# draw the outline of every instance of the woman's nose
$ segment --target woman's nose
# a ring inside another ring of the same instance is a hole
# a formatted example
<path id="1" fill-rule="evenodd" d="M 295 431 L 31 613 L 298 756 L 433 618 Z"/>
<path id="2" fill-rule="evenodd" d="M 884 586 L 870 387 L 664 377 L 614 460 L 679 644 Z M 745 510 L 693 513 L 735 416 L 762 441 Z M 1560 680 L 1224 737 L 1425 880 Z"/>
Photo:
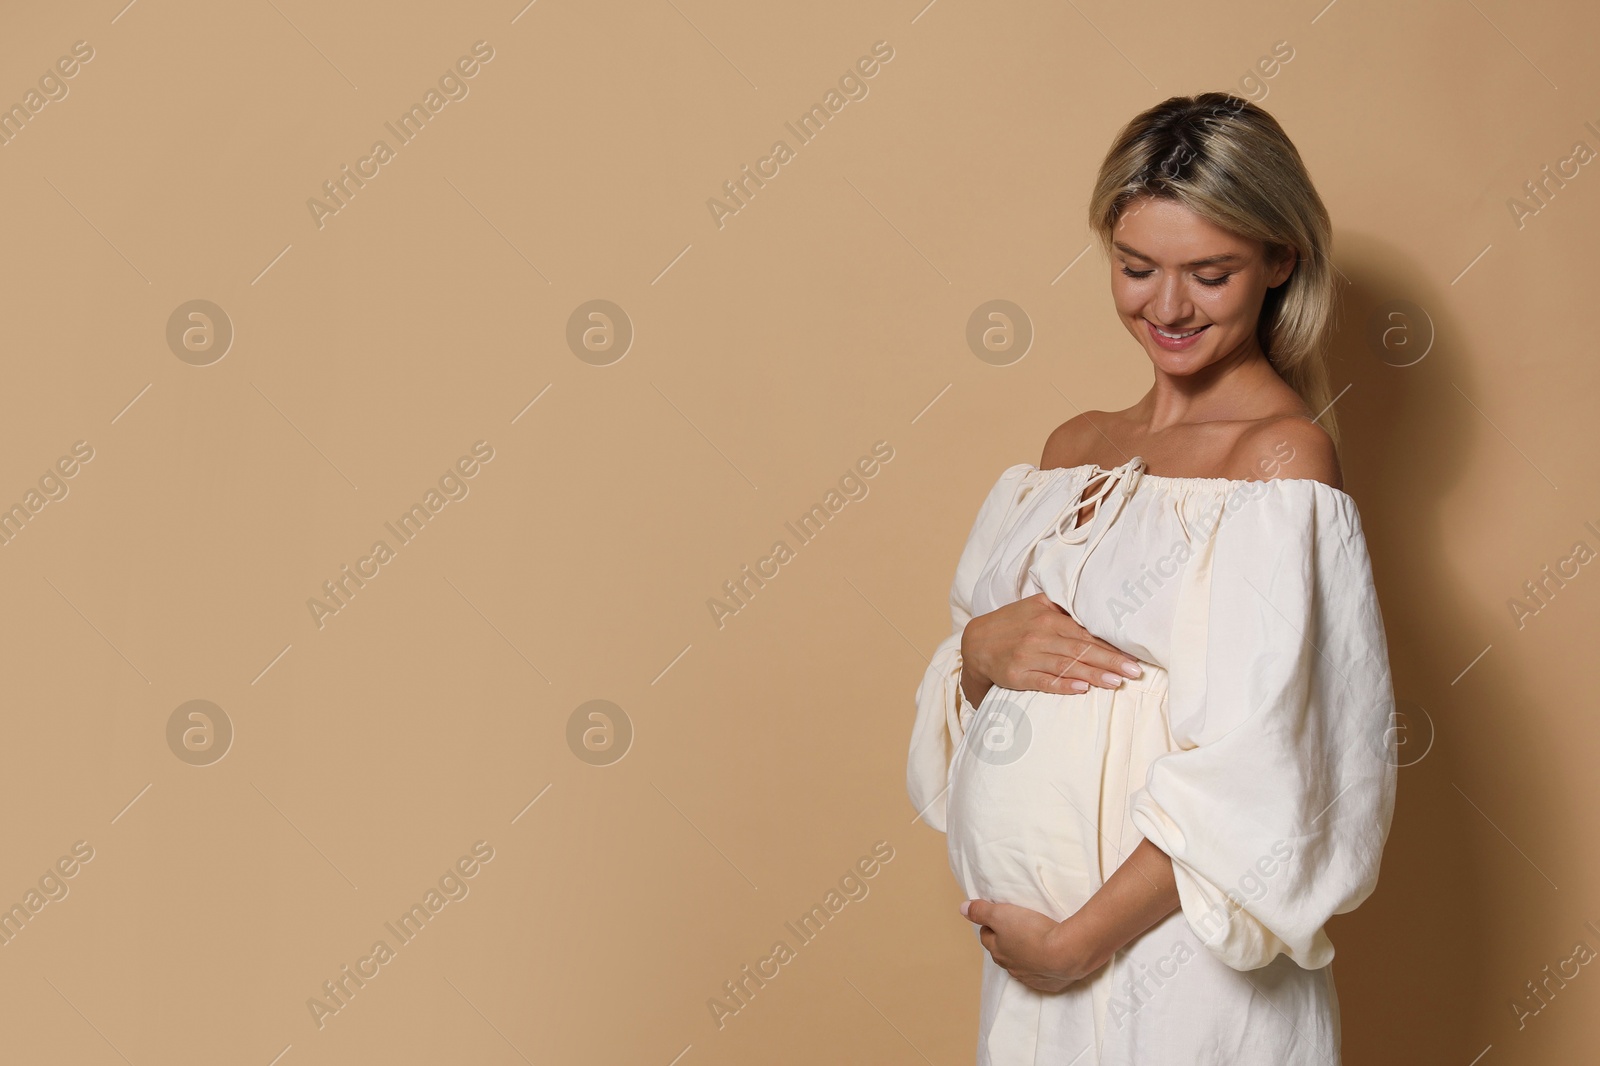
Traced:
<path id="1" fill-rule="evenodd" d="M 1157 322 L 1164 326 L 1180 324 L 1188 320 L 1192 312 L 1186 293 L 1176 275 L 1169 275 L 1161 282 L 1154 304 Z"/>

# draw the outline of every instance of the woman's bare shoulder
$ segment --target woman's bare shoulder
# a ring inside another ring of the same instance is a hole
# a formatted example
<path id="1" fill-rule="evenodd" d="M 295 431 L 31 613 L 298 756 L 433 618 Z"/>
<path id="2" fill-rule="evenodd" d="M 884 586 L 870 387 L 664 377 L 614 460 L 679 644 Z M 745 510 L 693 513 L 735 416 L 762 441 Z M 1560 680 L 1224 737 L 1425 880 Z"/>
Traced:
<path id="1" fill-rule="evenodd" d="M 1094 461 L 1093 456 L 1106 449 L 1109 440 L 1103 428 L 1117 420 L 1118 414 L 1099 411 L 1085 411 L 1058 426 L 1048 437 L 1038 466 L 1041 470 L 1083 465 Z"/>
<path id="2" fill-rule="evenodd" d="M 1224 477 L 1246 480 L 1284 478 L 1320 481 L 1342 491 L 1342 475 L 1335 446 L 1330 436 L 1322 426 L 1303 414 L 1287 414 L 1261 420 L 1240 435 L 1228 457 Z"/>

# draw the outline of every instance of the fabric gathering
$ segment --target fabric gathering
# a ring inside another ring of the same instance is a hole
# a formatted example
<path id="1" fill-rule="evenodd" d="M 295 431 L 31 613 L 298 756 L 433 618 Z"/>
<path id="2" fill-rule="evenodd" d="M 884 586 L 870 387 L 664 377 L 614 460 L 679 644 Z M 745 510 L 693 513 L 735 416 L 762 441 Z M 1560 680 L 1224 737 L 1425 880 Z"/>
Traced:
<path id="1" fill-rule="evenodd" d="M 983 951 L 978 1066 L 1060 1063 L 1076 1066 L 1326 1066 L 1340 1062 L 1340 1031 L 1327 920 L 1354 909 L 1373 892 L 1393 812 L 1397 765 L 1387 644 L 1359 513 L 1352 497 L 1318 480 L 1281 478 L 1259 481 L 1155 476 L 1137 455 L 1119 467 L 1007 468 L 984 499 L 957 564 L 950 594 L 952 632 L 939 644 L 919 685 L 907 767 L 908 795 L 923 821 L 946 835 L 950 868 L 966 897 L 1018 904 L 1062 921 L 1084 905 L 1144 837 L 1171 857 L 1181 907 L 1132 940 L 1093 975 L 1058 993 L 1041 993 L 1013 978 Z M 975 708 L 960 691 L 962 633 L 969 620 L 1041 591 L 1094 635 L 1140 660 L 1144 674 L 1116 688 L 1060 693 L 989 688 Z"/>

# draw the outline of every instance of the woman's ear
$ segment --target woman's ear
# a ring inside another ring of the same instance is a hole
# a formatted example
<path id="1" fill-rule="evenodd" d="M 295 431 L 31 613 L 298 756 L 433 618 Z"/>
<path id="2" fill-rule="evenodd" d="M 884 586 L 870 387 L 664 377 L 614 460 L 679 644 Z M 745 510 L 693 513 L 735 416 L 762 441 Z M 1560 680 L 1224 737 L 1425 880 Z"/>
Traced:
<path id="1" fill-rule="evenodd" d="M 1284 246 L 1274 263 L 1273 269 L 1269 279 L 1268 288 L 1275 288 L 1286 282 L 1291 275 L 1299 260 L 1298 250 L 1292 246 Z"/>

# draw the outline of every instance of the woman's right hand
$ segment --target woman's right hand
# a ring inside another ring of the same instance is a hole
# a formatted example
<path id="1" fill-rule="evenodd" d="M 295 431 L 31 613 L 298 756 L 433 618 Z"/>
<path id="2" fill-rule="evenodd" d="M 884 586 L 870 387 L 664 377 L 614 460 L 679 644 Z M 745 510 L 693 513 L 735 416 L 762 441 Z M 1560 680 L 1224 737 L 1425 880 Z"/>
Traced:
<path id="1" fill-rule="evenodd" d="M 1090 685 L 1116 689 L 1126 677 L 1139 677 L 1143 672 L 1136 659 L 1093 635 L 1042 592 L 971 619 L 964 630 L 961 643 L 962 668 L 961 687 L 968 701 L 976 707 L 992 684 L 1016 691 L 1030 690 L 1060 693 L 1087 691 Z"/>

